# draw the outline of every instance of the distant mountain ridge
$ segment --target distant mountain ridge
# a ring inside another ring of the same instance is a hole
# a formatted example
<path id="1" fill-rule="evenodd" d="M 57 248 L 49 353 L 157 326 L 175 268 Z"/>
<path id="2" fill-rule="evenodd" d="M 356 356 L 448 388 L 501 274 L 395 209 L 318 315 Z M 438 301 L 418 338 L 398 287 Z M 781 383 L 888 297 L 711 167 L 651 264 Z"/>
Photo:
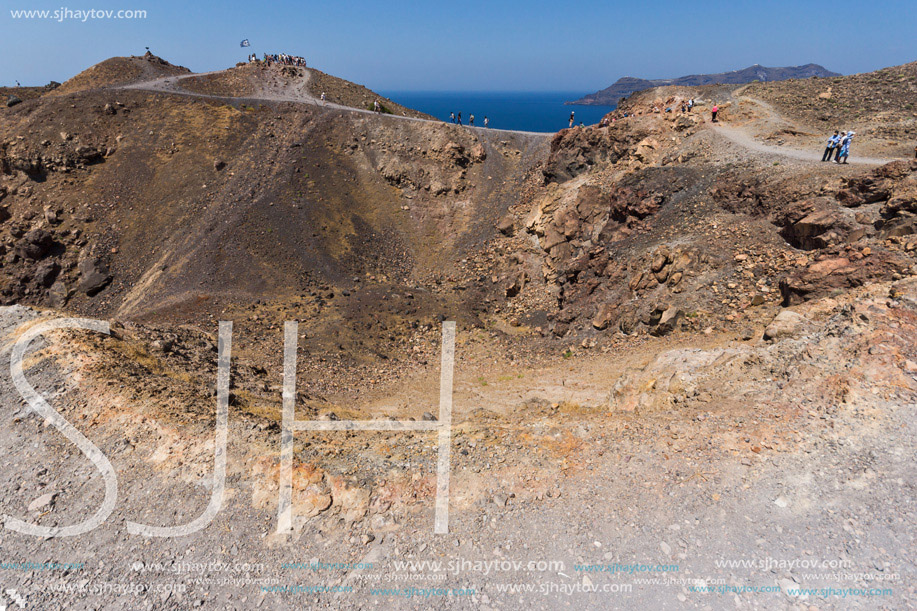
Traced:
<path id="1" fill-rule="evenodd" d="M 691 75 L 670 79 L 660 79 L 650 80 L 631 77 L 623 77 L 607 88 L 574 101 L 567 102 L 567 104 L 596 105 L 617 105 L 621 98 L 643 90 L 661 86 L 696 86 L 714 84 L 742 84 L 757 81 L 778 81 L 792 79 L 803 79 L 815 77 L 829 77 L 842 76 L 838 73 L 830 71 L 820 65 L 811 63 L 802 66 L 786 67 L 766 67 L 756 64 L 741 70 L 712 74 Z"/>

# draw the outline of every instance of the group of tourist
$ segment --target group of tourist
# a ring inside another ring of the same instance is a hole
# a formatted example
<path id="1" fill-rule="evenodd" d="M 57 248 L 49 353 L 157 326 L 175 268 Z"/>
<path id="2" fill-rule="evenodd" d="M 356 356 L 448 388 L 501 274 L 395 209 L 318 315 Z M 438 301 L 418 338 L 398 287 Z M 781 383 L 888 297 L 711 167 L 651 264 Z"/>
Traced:
<path id="1" fill-rule="evenodd" d="M 277 54 L 269 54 L 265 53 L 263 56 L 262 62 L 268 65 L 276 64 L 290 66 L 307 67 L 306 60 L 302 57 L 289 55 L 281 53 Z M 248 58 L 249 63 L 254 63 L 259 61 L 256 54 L 252 53 Z"/>
<path id="2" fill-rule="evenodd" d="M 459 125 L 463 125 L 462 116 L 461 112 L 456 113 L 451 111 L 450 115 L 450 119 L 451 123 Z M 475 118 L 474 114 L 470 114 L 468 118 L 469 122 L 469 126 L 474 126 Z M 486 115 L 483 120 L 483 127 L 488 129 L 489 125 L 489 119 Z"/>
<path id="3" fill-rule="evenodd" d="M 846 164 L 849 154 L 850 145 L 855 134 L 852 130 L 845 133 L 841 131 L 835 131 L 833 135 L 828 139 L 826 148 L 823 155 L 822 162 L 832 161 L 832 156 L 834 157 L 833 162 Z"/>

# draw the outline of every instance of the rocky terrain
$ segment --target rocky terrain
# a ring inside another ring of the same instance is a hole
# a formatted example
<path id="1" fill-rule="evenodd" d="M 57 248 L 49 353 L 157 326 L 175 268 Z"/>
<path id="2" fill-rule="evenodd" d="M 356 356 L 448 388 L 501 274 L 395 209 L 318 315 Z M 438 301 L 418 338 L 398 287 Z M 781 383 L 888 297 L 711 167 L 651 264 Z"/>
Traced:
<path id="1" fill-rule="evenodd" d="M 196 76 L 152 56 L 108 61 L 0 112 L 0 359 L 9 359 L 17 339 L 39 322 L 71 315 L 108 321 L 110 334 L 56 330 L 35 341 L 24 362 L 29 382 L 110 459 L 119 481 L 117 505 L 102 526 L 72 539 L 0 533 L 0 585 L 8 603 L 43 609 L 458 608 L 679 608 L 896 609 L 914 606 L 914 405 L 917 365 L 917 162 L 897 156 L 868 116 L 859 146 L 873 156 L 842 167 L 803 150 L 805 122 L 749 88 L 667 86 L 636 94 L 607 116 L 608 127 L 571 128 L 550 136 L 465 128 L 413 116 L 367 112 L 361 87 L 320 74 L 252 64 Z M 8 374 L 0 375 L 5 515 L 51 527 L 81 522 L 103 501 L 104 480 L 72 443 L 30 409 Z M 449 535 L 433 535 L 437 437 L 427 432 L 296 432 L 294 450 L 293 535 L 277 533 L 285 321 L 299 321 L 295 417 L 302 420 L 435 420 L 439 415 L 441 322 L 457 321 Z M 219 511 L 208 526 L 184 537 L 150 538 L 127 533 L 126 520 L 158 526 L 185 524 L 202 514 L 213 492 L 219 321 L 233 321 L 226 480 Z M 678 112 L 687 97 L 701 101 L 694 113 Z M 721 124 L 709 123 L 709 105 L 721 106 Z M 786 93 L 815 81 L 779 83 Z M 319 104 L 317 87 L 340 96 Z"/>
<path id="2" fill-rule="evenodd" d="M 717 84 L 742 84 L 756 82 L 769 82 L 802 79 L 836 77 L 841 76 L 816 64 L 791 67 L 764 67 L 757 64 L 744 69 L 714 74 L 699 74 L 667 79 L 646 79 L 631 77 L 622 77 L 610 86 L 595 93 L 587 95 L 580 99 L 567 103 L 571 104 L 616 106 L 621 100 L 637 92 L 664 86 L 699 86 Z"/>

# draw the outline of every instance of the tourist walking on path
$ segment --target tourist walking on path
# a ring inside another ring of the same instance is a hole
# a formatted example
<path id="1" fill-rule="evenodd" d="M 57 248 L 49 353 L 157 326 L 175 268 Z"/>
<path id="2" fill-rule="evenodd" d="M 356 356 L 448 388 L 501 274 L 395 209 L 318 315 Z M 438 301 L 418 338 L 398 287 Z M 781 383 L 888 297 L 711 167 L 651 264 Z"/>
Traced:
<path id="1" fill-rule="evenodd" d="M 844 137 L 841 142 L 839 154 L 835 160 L 835 163 L 840 163 L 847 164 L 847 160 L 849 155 L 849 148 L 852 140 L 856 132 L 850 131 Z M 843 159 L 843 161 L 839 160 Z"/>
<path id="2" fill-rule="evenodd" d="M 688 101 L 688 103 L 687 108 L 688 112 L 692 112 L 694 104 L 694 100 L 693 98 Z"/>
<path id="3" fill-rule="evenodd" d="M 472 113 L 469 117 L 469 126 L 473 126 L 474 124 L 474 116 Z"/>
<path id="4" fill-rule="evenodd" d="M 326 96 L 325 92 L 322 92 L 321 95 L 321 99 L 322 105 L 324 105 L 326 100 Z"/>
<path id="5" fill-rule="evenodd" d="M 833 136 L 829 137 L 827 142 L 827 146 L 823 155 L 822 162 L 831 161 L 831 159 L 835 149 L 837 148 L 840 138 L 839 131 L 835 131 Z"/>
<path id="6" fill-rule="evenodd" d="M 714 104 L 711 110 L 712 118 L 712 122 L 718 122 L 717 115 L 719 110 L 718 105 Z"/>
<path id="7" fill-rule="evenodd" d="M 488 128 L 489 122 L 489 120 L 487 116 L 485 116 L 483 122 L 484 128 Z"/>
<path id="8" fill-rule="evenodd" d="M 456 122 L 456 116 L 454 112 L 451 112 L 450 115 L 450 119 L 453 124 L 457 123 Z"/>
<path id="9" fill-rule="evenodd" d="M 462 125 L 462 113 L 460 112 L 458 112 L 457 117 L 457 123 L 458 125 Z"/>
<path id="10" fill-rule="evenodd" d="M 575 111 L 571 111 L 569 119 L 569 127 L 572 128 L 574 124 L 574 121 Z"/>

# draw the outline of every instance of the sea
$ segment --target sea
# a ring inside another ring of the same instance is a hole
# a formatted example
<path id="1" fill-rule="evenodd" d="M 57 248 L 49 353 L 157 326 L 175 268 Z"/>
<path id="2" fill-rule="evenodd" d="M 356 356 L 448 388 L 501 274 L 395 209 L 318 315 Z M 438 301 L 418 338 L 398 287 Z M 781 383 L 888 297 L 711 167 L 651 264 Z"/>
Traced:
<path id="1" fill-rule="evenodd" d="M 463 92 L 379 91 L 382 95 L 402 105 L 428 114 L 448 122 L 451 112 L 462 113 L 463 124 L 467 125 L 470 115 L 475 115 L 475 126 L 483 126 L 484 116 L 489 117 L 489 128 L 537 132 L 555 132 L 569 126 L 569 118 L 571 111 L 575 113 L 575 124 L 582 122 L 586 125 L 598 123 L 615 106 L 565 105 L 564 102 L 581 98 L 585 92 Z"/>

